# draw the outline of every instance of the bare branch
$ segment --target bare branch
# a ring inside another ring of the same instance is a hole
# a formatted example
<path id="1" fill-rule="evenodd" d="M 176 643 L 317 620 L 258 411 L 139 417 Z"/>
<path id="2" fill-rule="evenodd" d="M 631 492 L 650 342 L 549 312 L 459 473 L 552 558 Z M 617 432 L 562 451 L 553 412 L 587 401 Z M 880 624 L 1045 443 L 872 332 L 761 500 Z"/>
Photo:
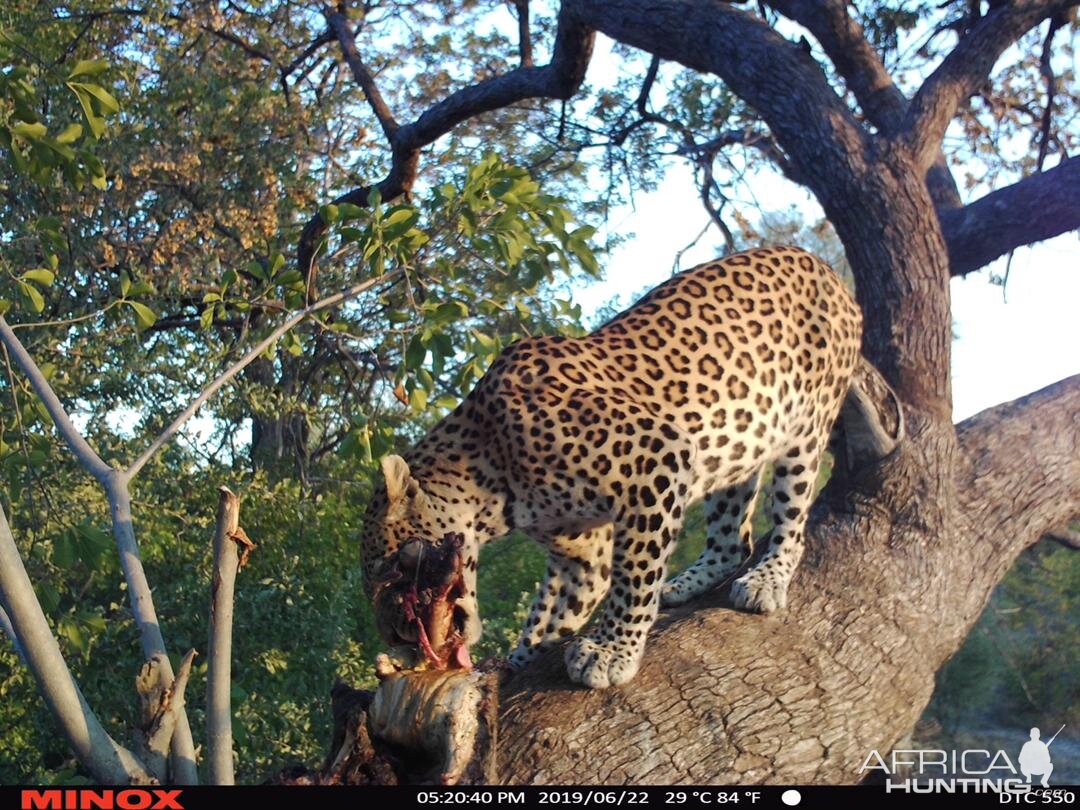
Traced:
<path id="1" fill-rule="evenodd" d="M 166 670 L 171 673 L 171 668 L 164 665 L 166 657 L 159 654 L 145 662 L 141 668 L 135 683 L 140 705 L 140 712 L 137 734 L 137 746 L 140 756 L 160 782 L 167 781 L 167 757 L 177 723 L 184 713 L 185 692 L 196 653 L 194 649 L 189 651 L 181 661 L 175 680 Z"/>
<path id="2" fill-rule="evenodd" d="M 513 0 L 518 24 L 520 67 L 531 67 L 533 63 L 532 43 L 531 38 L 529 0 Z"/>
<path id="3" fill-rule="evenodd" d="M 153 784 L 157 781 L 136 755 L 110 737 L 84 699 L 67 666 L 34 592 L 2 509 L 0 509 L 0 597 L 8 611 L 14 636 L 21 640 L 27 663 L 49 708 L 80 762 L 99 781 L 106 784 Z"/>
<path id="4" fill-rule="evenodd" d="M 992 192 L 960 209 L 939 212 L 939 217 L 948 248 L 952 275 L 962 275 L 976 270 L 1016 248 L 1050 238 L 1080 228 L 1080 157 L 1073 157 L 1063 161 L 1053 169 L 1030 176 L 1008 187 Z"/>
<path id="5" fill-rule="evenodd" d="M 220 494 L 214 542 L 214 570 L 211 601 L 207 686 L 207 722 L 209 783 L 217 785 L 234 785 L 231 698 L 231 658 L 233 609 L 235 580 L 239 565 L 239 558 L 233 537 L 239 529 L 239 498 L 226 487 L 219 488 Z"/>
<path id="6" fill-rule="evenodd" d="M 261 355 L 283 335 L 311 315 L 344 302 L 381 283 L 397 278 L 402 271 L 395 270 L 381 276 L 365 280 L 348 289 L 322 299 L 295 313 L 284 321 L 265 338 L 214 380 L 169 424 L 122 474 L 125 480 L 131 480 L 143 467 L 219 389 Z"/>
<path id="7" fill-rule="evenodd" d="M 617 40 L 692 69 L 717 75 L 761 115 L 805 183 L 817 192 L 828 212 L 832 196 L 848 192 L 838 180 L 852 177 L 851 163 L 840 159 L 840 143 L 848 157 L 870 147 L 866 133 L 828 83 L 819 66 L 798 45 L 786 40 L 759 18 L 723 3 L 692 3 L 675 0 L 647 4 L 634 0 L 584 2 L 580 0 L 565 0 L 562 13 L 574 15 L 580 22 Z"/>
<path id="8" fill-rule="evenodd" d="M 399 127 L 397 122 L 385 101 L 369 69 L 363 62 L 358 51 L 353 33 L 344 14 L 327 6 L 323 6 L 323 13 L 330 28 L 336 36 L 341 47 L 343 55 L 357 83 L 363 91 L 367 101 L 378 121 L 389 144 L 393 144 L 394 135 Z"/>
<path id="9" fill-rule="evenodd" d="M 115 472 L 113 468 L 106 464 L 73 424 L 69 416 L 42 372 L 20 341 L 6 320 L 0 315 L 0 339 L 22 370 L 48 411 L 60 435 L 84 468 L 89 472 L 104 486 Z"/>
<path id="10" fill-rule="evenodd" d="M 1017 0 L 994 6 L 963 35 L 958 44 L 926 80 L 913 99 L 898 134 L 911 151 L 917 166 L 929 167 L 935 160 L 947 127 L 960 105 L 976 92 L 1001 54 L 1025 32 L 1047 18 L 1072 6 L 1075 0 Z"/>
<path id="11" fill-rule="evenodd" d="M 690 155 L 696 152 L 713 155 L 730 146 L 739 145 L 755 149 L 779 169 L 785 177 L 795 183 L 803 185 L 804 183 L 797 170 L 768 133 L 744 128 L 734 128 L 723 131 L 715 137 L 701 143 L 685 144 L 676 149 L 677 154 Z"/>
<path id="12" fill-rule="evenodd" d="M 131 474 L 117 471 L 105 485 L 110 507 L 114 535 L 117 545 L 121 567 L 127 584 L 132 616 L 138 629 L 144 657 L 148 659 L 159 658 L 163 677 L 171 683 L 174 676 L 154 604 L 151 589 L 142 564 L 141 556 L 134 532 L 128 483 Z M 182 705 L 177 708 L 178 716 L 172 738 L 173 755 L 171 781 L 180 784 L 198 784 L 198 775 L 190 726 Z"/>

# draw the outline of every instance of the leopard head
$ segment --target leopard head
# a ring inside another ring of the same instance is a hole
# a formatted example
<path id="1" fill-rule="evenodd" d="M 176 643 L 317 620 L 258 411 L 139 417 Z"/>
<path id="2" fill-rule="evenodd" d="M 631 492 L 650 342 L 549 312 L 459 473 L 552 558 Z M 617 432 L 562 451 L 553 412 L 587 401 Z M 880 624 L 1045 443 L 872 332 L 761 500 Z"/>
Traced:
<path id="1" fill-rule="evenodd" d="M 368 507 L 361 533 L 361 551 L 365 588 L 373 603 L 376 626 L 381 637 L 391 646 L 420 645 L 430 657 L 453 658 L 457 646 L 469 647 L 479 639 L 481 628 L 474 592 L 474 557 L 466 548 L 467 533 L 439 499 L 431 495 L 411 473 L 408 463 L 399 456 L 386 456 L 381 464 L 385 487 L 379 488 Z M 441 649 L 430 649 L 431 642 Z"/>

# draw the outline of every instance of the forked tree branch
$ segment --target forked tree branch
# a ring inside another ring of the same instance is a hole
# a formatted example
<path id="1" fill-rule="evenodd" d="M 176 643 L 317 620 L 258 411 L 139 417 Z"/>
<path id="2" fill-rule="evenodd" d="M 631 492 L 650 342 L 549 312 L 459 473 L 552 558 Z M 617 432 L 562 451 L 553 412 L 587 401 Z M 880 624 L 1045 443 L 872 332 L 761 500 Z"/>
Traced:
<path id="1" fill-rule="evenodd" d="M 581 85 L 591 54 L 594 35 L 564 10 L 560 12 L 551 62 L 543 67 L 524 65 L 503 74 L 460 89 L 433 105 L 409 125 L 387 127 L 393 119 L 384 103 L 382 114 L 378 107 L 374 108 L 386 135 L 391 152 L 391 166 L 383 181 L 353 189 L 337 197 L 333 204 L 349 203 L 365 206 L 372 188 L 377 188 L 383 200 L 392 200 L 411 190 L 416 178 L 420 149 L 447 133 L 463 121 L 529 98 L 570 99 Z M 314 263 L 326 226 L 317 214 L 307 222 L 298 241 L 297 254 L 298 269 L 309 279 L 309 296 L 314 288 L 312 281 Z M 349 49 L 355 54 L 355 44 L 346 21 L 339 19 L 337 29 L 348 59 Z M 363 88 L 365 69 L 357 74 L 354 67 L 354 75 Z M 363 67 L 358 54 L 354 64 Z"/>
<path id="2" fill-rule="evenodd" d="M 849 13 L 850 4 L 841 0 L 770 0 L 769 5 L 785 16 L 807 28 L 819 43 L 855 98 L 868 120 L 886 137 L 893 137 L 903 124 L 909 101 L 896 85 L 877 52 L 868 40 L 862 27 Z M 939 210 L 960 205 L 959 191 L 943 156 L 938 154 L 926 175 L 931 194 Z"/>
<path id="3" fill-rule="evenodd" d="M 78 759 L 97 780 L 105 784 L 153 784 L 157 780 L 135 754 L 111 738 L 84 699 L 67 666 L 38 601 L 24 566 L 2 509 L 0 509 L 0 598 L 7 607 L 14 635 L 19 639 L 28 665 L 48 706 Z"/>
<path id="4" fill-rule="evenodd" d="M 957 45 L 925 81 L 912 100 L 899 134 L 910 150 L 917 165 L 926 168 L 933 163 L 947 128 L 959 108 L 986 79 L 999 56 L 1024 33 L 1044 20 L 1075 5 L 1075 0 L 1015 0 L 1009 3 L 996 4 L 963 35 Z"/>
<path id="5" fill-rule="evenodd" d="M 397 277 L 402 271 L 398 269 L 379 277 L 365 280 L 348 289 L 327 297 L 293 314 L 277 327 L 261 342 L 208 385 L 151 443 L 126 469 L 117 469 L 106 464 L 87 442 L 75 426 L 43 373 L 4 318 L 0 315 L 0 340 L 23 371 L 46 407 L 58 430 L 79 461 L 101 484 L 109 500 L 114 536 L 129 595 L 133 617 L 139 630 L 141 645 L 146 659 L 158 659 L 163 677 L 172 682 L 173 674 L 136 539 L 132 519 L 129 483 L 155 454 L 164 446 L 212 395 L 288 331 L 313 314 L 346 301 L 379 284 Z M 173 748 L 173 781 L 179 784 L 198 784 L 194 745 L 187 716 L 180 705 L 176 712 L 176 727 L 171 737 Z M 28 644 L 15 622 L 15 633 L 25 648 Z"/>
<path id="6" fill-rule="evenodd" d="M 130 495 L 128 490 L 129 472 L 117 470 L 105 463 L 77 429 L 43 373 L 4 318 L 0 315 L 0 340 L 19 366 L 44 404 L 58 431 L 77 459 L 101 484 L 109 500 L 114 536 L 121 566 L 127 585 L 132 614 L 138 628 L 144 656 L 150 658 L 159 655 L 163 657 L 163 667 L 171 679 L 172 673 L 150 589 L 142 563 L 132 524 Z M 173 781 L 182 784 L 197 784 L 198 778 L 193 740 L 186 715 L 181 710 L 173 736 Z M 19 634 L 25 649 L 29 643 Z"/>

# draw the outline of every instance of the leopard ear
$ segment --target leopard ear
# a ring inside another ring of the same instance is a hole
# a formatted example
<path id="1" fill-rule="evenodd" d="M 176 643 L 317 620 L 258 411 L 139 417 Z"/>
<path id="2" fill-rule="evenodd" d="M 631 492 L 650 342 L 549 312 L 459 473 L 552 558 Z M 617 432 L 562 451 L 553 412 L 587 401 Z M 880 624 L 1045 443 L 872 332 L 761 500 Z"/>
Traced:
<path id="1" fill-rule="evenodd" d="M 389 505 L 398 504 L 403 498 L 415 496 L 419 490 L 418 482 L 412 477 L 407 463 L 400 455 L 387 455 L 381 461 L 381 468 L 384 476 Z"/>

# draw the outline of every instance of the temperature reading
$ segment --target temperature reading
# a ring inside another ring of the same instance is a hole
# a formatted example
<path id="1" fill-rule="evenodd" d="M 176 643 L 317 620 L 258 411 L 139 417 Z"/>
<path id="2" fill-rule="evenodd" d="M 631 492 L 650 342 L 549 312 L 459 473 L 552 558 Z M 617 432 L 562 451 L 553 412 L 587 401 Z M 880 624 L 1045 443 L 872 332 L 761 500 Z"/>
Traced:
<path id="1" fill-rule="evenodd" d="M 665 804 L 674 805 L 683 805 L 687 804 L 707 806 L 716 805 L 736 805 L 743 801 L 752 804 L 759 803 L 762 794 L 757 791 L 694 790 L 681 790 L 679 791 L 667 791 L 665 795 Z"/>

